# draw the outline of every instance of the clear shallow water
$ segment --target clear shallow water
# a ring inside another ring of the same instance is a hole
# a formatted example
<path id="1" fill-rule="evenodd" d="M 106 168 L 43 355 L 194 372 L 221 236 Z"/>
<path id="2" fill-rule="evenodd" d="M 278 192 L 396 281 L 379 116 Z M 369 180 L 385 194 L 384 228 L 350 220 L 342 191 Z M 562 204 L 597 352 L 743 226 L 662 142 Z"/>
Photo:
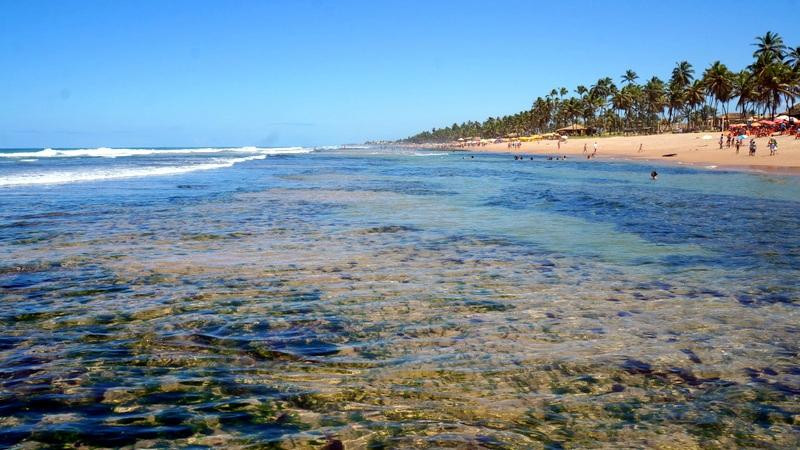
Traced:
<path id="1" fill-rule="evenodd" d="M 0 445 L 179 446 L 261 445 L 294 448 L 340 440 L 348 447 L 464 447 L 509 448 L 706 446 L 795 447 L 800 443 L 800 373 L 797 277 L 800 273 L 800 181 L 796 178 L 661 167 L 658 182 L 648 181 L 650 166 L 590 161 L 515 161 L 508 155 L 475 155 L 364 149 L 271 155 L 213 169 L 59 184 L 0 186 L 0 384 Z M 246 158 L 260 153 L 160 154 L 107 157 L 53 157 L 31 169 L 19 158 L 0 158 L 0 178 L 34 173 L 116 171 L 124 168 L 205 164 L 216 158 Z"/>

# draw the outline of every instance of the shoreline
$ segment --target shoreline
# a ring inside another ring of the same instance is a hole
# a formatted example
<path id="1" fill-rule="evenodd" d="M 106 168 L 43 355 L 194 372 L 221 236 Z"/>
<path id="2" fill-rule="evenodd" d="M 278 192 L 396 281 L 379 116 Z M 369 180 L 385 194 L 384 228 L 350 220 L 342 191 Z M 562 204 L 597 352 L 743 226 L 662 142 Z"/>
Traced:
<path id="1" fill-rule="evenodd" d="M 585 137 L 570 138 L 558 148 L 558 142 L 554 140 L 544 140 L 533 142 L 523 142 L 519 148 L 508 148 L 507 143 L 489 144 L 482 146 L 457 147 L 452 145 L 431 144 L 427 145 L 413 145 L 414 147 L 453 151 L 462 151 L 480 153 L 501 153 L 531 155 L 563 155 L 585 159 L 587 154 L 583 152 L 585 143 L 589 154 L 595 142 L 599 145 L 595 158 L 604 160 L 617 159 L 640 162 L 649 162 L 660 165 L 683 166 L 713 170 L 717 169 L 796 176 L 800 175 L 800 139 L 796 139 L 792 136 L 774 136 L 779 145 L 776 156 L 770 156 L 767 147 L 768 137 L 756 138 L 757 148 L 756 156 L 748 156 L 747 146 L 749 139 L 741 146 L 739 154 L 735 153 L 734 147 L 719 149 L 719 132 L 706 132 L 704 133 L 664 134 L 637 136 Z M 674 153 L 675 157 L 665 157 L 661 155 Z M 643 151 L 638 151 L 641 144 Z"/>

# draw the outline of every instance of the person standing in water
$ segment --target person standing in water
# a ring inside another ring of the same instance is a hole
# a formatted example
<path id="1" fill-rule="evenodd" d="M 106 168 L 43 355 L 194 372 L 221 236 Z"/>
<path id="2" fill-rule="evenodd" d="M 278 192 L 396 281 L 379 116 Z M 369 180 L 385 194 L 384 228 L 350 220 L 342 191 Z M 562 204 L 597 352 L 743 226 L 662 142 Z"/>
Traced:
<path id="1" fill-rule="evenodd" d="M 654 170 L 652 170 L 650 176 L 651 176 L 651 180 L 655 181 L 657 179 L 658 173 Z"/>

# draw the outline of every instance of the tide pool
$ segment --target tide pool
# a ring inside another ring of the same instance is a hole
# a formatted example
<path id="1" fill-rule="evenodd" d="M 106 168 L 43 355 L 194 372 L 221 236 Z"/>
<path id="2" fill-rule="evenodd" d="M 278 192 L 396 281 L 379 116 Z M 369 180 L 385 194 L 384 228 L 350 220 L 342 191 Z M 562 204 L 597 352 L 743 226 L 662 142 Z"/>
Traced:
<path id="1" fill-rule="evenodd" d="M 95 149 L 6 151 L 0 162 L 0 446 L 233 446 L 320 447 L 339 440 L 348 448 L 468 447 L 511 448 L 705 446 L 790 447 L 800 446 L 800 352 L 798 303 L 800 266 L 800 179 L 793 177 L 660 166 L 658 182 L 649 180 L 650 165 L 626 162 L 515 160 L 510 156 L 386 148 L 240 149 Z"/>

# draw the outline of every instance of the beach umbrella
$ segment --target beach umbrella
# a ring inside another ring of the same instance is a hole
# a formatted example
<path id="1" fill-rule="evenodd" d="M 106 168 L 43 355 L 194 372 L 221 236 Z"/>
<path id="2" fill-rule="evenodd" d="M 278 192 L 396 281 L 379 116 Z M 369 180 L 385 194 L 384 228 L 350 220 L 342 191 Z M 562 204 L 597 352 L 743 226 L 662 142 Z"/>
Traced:
<path id="1" fill-rule="evenodd" d="M 752 127 L 760 127 L 761 125 L 760 123 L 756 122 L 755 122 L 750 125 Z"/>
<path id="2" fill-rule="evenodd" d="M 780 115 L 775 118 L 775 120 L 776 122 L 780 120 L 781 121 L 785 121 L 789 120 L 789 116 L 785 115 Z"/>
<path id="3" fill-rule="evenodd" d="M 742 141 L 746 139 L 746 135 L 743 134 L 738 136 L 737 137 L 738 140 Z"/>

